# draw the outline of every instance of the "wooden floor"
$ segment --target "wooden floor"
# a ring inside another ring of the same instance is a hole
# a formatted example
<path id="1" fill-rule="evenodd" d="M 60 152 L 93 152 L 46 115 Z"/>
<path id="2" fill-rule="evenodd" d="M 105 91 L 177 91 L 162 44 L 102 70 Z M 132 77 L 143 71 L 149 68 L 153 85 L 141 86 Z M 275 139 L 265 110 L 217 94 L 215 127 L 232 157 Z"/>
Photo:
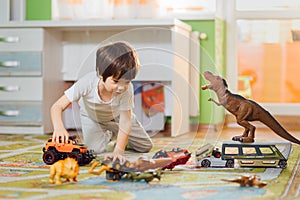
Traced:
<path id="1" fill-rule="evenodd" d="M 205 140 L 209 142 L 220 141 L 231 140 L 233 136 L 237 136 L 242 134 L 244 129 L 236 126 L 232 127 L 233 126 L 225 126 L 218 130 L 206 129 L 208 130 L 202 130 L 199 132 L 193 132 L 184 134 L 177 137 L 182 139 L 187 138 L 197 138 Z M 270 129 L 266 127 L 264 127 L 260 125 L 256 125 L 255 140 L 255 141 L 268 142 L 268 141 L 273 142 L 287 141 L 279 136 Z M 290 129 L 286 128 L 288 132 L 295 137 L 300 140 L 300 130 Z"/>
<path id="2" fill-rule="evenodd" d="M 179 140 L 186 138 L 197 138 L 202 139 L 209 142 L 219 141 L 219 142 L 227 140 L 231 140 L 233 136 L 242 135 L 244 129 L 237 124 L 235 118 L 231 115 L 226 115 L 224 123 L 216 127 L 209 125 L 203 127 L 205 128 L 201 128 L 201 125 L 191 128 L 195 131 L 178 136 Z M 300 116 L 274 116 L 277 120 L 288 132 L 299 140 L 300 140 Z M 272 141 L 278 142 L 283 141 L 287 141 L 279 136 L 270 129 L 263 124 L 255 121 L 250 123 L 256 127 L 255 137 L 255 141 Z M 170 137 L 170 128 L 164 132 L 158 133 L 155 137 Z"/>

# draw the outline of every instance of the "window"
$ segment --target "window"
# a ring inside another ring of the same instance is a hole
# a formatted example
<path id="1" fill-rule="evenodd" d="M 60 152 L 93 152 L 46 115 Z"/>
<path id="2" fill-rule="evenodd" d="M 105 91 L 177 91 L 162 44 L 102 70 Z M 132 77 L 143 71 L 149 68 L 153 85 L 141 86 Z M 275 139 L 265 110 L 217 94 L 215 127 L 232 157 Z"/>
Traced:
<path id="1" fill-rule="evenodd" d="M 251 91 L 256 91 L 250 93 L 252 99 L 259 102 L 278 103 L 295 103 L 300 102 L 300 87 L 299 82 L 300 66 L 299 68 L 300 58 L 299 54 L 300 50 L 300 20 L 237 20 L 238 30 L 238 73 L 239 77 L 250 77 L 250 87 Z M 243 91 L 242 85 L 238 85 L 238 91 Z"/>
<path id="2" fill-rule="evenodd" d="M 274 154 L 274 153 L 271 148 L 267 147 L 259 147 L 259 149 L 263 156 L 264 155 L 270 155 Z"/>
<path id="3" fill-rule="evenodd" d="M 225 155 L 238 155 L 239 151 L 238 152 L 238 147 L 226 147 L 225 150 Z"/>
<path id="4" fill-rule="evenodd" d="M 242 150 L 243 155 L 253 155 L 257 154 L 256 149 L 253 147 L 243 147 Z"/>
<path id="5" fill-rule="evenodd" d="M 300 0 L 255 0 L 251 1 L 247 0 L 228 0 L 226 3 L 227 37 L 227 57 L 226 61 L 227 69 L 227 78 L 230 89 L 234 92 L 236 92 L 259 103 L 273 115 L 287 115 L 300 116 L 300 87 L 298 77 L 300 70 L 298 63 L 300 63 L 300 57 L 298 52 L 300 51 Z"/>
<path id="6" fill-rule="evenodd" d="M 203 13 L 211 13 L 215 12 L 216 8 L 216 0 L 158 0 L 158 3 L 162 13 L 162 15 L 171 16 L 177 16 L 183 14 L 193 15 L 193 14 L 197 15 L 202 12 Z"/>
<path id="7" fill-rule="evenodd" d="M 255 0 L 250 0 L 252 1 L 246 0 L 237 0 L 236 3 L 236 9 L 239 10 L 255 10 L 253 11 L 262 10 L 282 10 L 291 9 L 300 8 L 300 1 L 298 0 Z"/>

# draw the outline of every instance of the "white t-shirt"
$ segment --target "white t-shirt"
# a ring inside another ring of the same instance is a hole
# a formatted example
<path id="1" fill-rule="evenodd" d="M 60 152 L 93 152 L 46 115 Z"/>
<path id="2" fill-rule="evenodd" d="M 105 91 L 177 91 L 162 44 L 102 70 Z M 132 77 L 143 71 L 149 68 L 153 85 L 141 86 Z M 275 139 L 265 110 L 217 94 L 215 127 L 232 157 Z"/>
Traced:
<path id="1" fill-rule="evenodd" d="M 130 83 L 127 90 L 123 93 L 119 95 L 113 97 L 111 101 L 107 102 L 103 101 L 98 94 L 98 84 L 100 80 L 96 73 L 97 72 L 90 72 L 80 79 L 71 87 L 64 92 L 67 97 L 71 102 L 75 101 L 79 103 L 81 114 L 87 115 L 95 121 L 102 122 L 110 121 L 114 119 L 120 115 L 120 111 L 126 110 L 130 110 L 134 107 L 133 96 L 133 88 L 132 83 Z"/>

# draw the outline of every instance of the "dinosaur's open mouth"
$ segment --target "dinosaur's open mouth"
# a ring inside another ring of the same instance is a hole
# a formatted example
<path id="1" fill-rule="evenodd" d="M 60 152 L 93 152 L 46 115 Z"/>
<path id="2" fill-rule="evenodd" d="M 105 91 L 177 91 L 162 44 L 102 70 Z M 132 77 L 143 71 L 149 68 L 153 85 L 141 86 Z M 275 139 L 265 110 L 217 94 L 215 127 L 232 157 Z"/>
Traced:
<path id="1" fill-rule="evenodd" d="M 204 85 L 200 88 L 202 88 L 202 90 L 204 90 L 208 89 L 210 85 L 206 84 L 208 85 Z"/>
<path id="2" fill-rule="evenodd" d="M 204 90 L 212 87 L 211 81 L 213 80 L 214 76 L 210 71 L 205 71 L 203 74 L 204 78 L 209 82 L 211 83 L 209 84 L 204 85 L 200 88 L 202 88 L 202 90 Z"/>

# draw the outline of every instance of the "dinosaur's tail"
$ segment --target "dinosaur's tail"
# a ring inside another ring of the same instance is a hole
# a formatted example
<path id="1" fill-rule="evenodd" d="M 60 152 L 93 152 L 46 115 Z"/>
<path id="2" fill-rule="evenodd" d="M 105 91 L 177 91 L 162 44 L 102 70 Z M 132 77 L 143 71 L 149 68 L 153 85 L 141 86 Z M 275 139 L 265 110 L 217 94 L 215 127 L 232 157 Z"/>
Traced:
<path id="1" fill-rule="evenodd" d="M 280 124 L 268 111 L 264 110 L 263 114 L 259 120 L 271 129 L 278 135 L 283 138 L 291 142 L 298 144 L 300 144 L 300 141 L 285 130 Z"/>

